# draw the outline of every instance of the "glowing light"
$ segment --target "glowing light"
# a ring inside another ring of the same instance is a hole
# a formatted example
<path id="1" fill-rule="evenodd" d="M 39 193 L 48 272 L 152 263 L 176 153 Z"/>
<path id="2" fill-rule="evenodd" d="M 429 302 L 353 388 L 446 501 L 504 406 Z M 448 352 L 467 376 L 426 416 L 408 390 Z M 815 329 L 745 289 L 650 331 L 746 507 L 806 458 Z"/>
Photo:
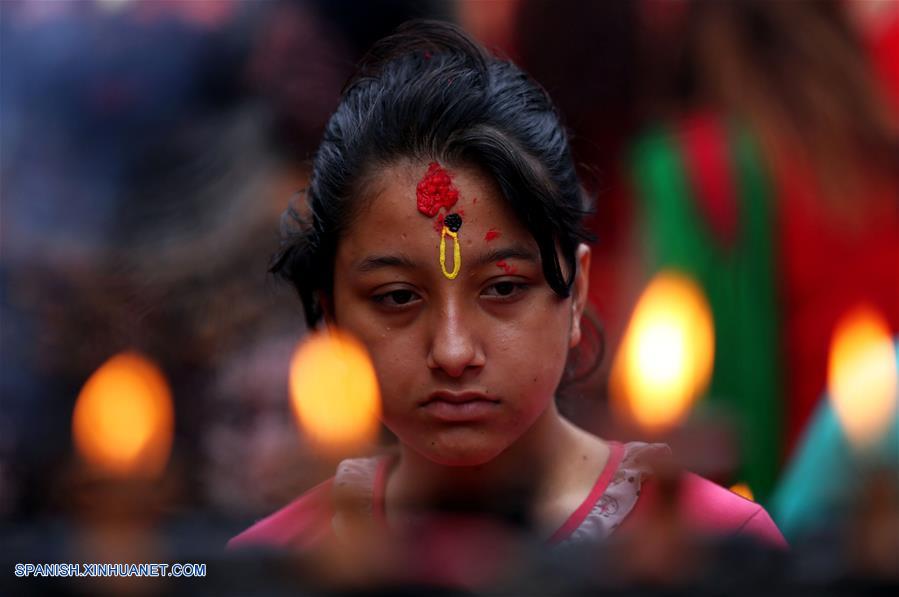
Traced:
<path id="1" fill-rule="evenodd" d="M 749 500 L 754 501 L 754 497 L 753 493 L 750 488 L 746 483 L 738 483 L 730 487 L 730 491 L 745 498 Z"/>
<path id="2" fill-rule="evenodd" d="M 99 471 L 118 477 L 156 477 L 164 470 L 171 450 L 174 416 L 170 391 L 162 372 L 150 361 L 137 353 L 123 353 L 110 358 L 88 379 L 77 398 L 72 420 L 73 440 L 77 450 L 88 463 Z"/>
<path id="3" fill-rule="evenodd" d="M 325 452 L 337 452 L 358 447 L 373 440 L 377 434 L 380 411 L 380 393 L 375 371 L 365 348 L 348 334 L 333 329 L 328 332 L 313 335 L 298 348 L 292 360 L 290 371 L 290 387 L 293 407 L 299 423 L 314 445 Z"/>
<path id="4" fill-rule="evenodd" d="M 868 306 L 860 306 L 842 317 L 835 329 L 830 349 L 828 381 L 829 395 L 835 412 L 850 442 L 859 449 L 877 441 L 890 425 L 892 417 L 896 416 L 897 400 L 897 375 L 895 351 L 888 325 L 880 313 Z"/>
<path id="5" fill-rule="evenodd" d="M 630 420 L 650 431 L 661 431 L 676 425 L 685 417 L 693 403 L 706 390 L 712 371 L 714 352 L 714 331 L 710 308 L 701 289 L 690 278 L 675 272 L 662 272 L 651 281 L 639 300 L 626 330 L 621 346 L 613 364 L 611 379 L 612 400 L 618 415 Z"/>

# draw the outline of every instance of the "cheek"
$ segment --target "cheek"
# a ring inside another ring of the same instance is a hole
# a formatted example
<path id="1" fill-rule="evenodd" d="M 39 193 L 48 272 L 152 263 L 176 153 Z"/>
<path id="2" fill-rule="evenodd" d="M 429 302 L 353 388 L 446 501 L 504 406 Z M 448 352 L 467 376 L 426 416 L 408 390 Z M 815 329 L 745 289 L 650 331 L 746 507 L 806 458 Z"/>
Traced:
<path id="1" fill-rule="evenodd" d="M 570 341 L 570 324 L 566 309 L 556 308 L 548 308 L 544 313 L 552 313 L 553 317 L 545 316 L 536 317 L 534 333 L 532 334 L 531 361 L 543 377 L 549 377 L 548 383 L 553 384 L 553 391 L 561 376 L 567 359 Z"/>
<path id="2" fill-rule="evenodd" d="M 424 358 L 420 356 L 420 348 L 416 335 L 408 330 L 398 333 L 382 327 L 362 340 L 371 354 L 381 390 L 384 418 L 388 419 L 392 414 L 407 409 L 409 403 L 418 393 L 423 381 L 423 376 L 427 371 Z"/>
<path id="3" fill-rule="evenodd" d="M 338 327 L 356 337 L 366 348 L 370 356 L 378 378 L 386 411 L 397 395 L 413 387 L 414 370 L 417 362 L 415 356 L 419 352 L 416 348 L 417 336 L 408 330 L 397 331 L 389 324 L 373 316 L 368 306 L 345 289 L 342 293 L 335 288 L 334 299 L 336 322 Z"/>
<path id="4" fill-rule="evenodd" d="M 514 350 L 523 359 L 531 365 L 541 368 L 559 360 L 564 361 L 567 355 L 570 333 L 570 321 L 567 315 L 568 311 L 553 300 L 538 302 L 529 309 L 526 316 L 511 324 L 505 331 L 505 336 L 502 341 L 506 348 Z"/>
<path id="5" fill-rule="evenodd" d="M 415 374 L 415 367 L 412 358 L 404 358 L 400 355 L 409 354 L 394 343 L 379 342 L 370 349 L 375 356 L 373 360 L 375 368 L 382 385 L 386 389 L 407 386 L 411 383 L 410 378 Z"/>

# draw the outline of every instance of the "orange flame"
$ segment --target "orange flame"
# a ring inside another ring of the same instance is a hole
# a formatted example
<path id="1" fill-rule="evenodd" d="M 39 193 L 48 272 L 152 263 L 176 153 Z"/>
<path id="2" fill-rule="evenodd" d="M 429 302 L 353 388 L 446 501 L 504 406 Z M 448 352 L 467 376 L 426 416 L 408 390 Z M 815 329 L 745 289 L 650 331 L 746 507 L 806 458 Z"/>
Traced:
<path id="1" fill-rule="evenodd" d="M 730 487 L 730 491 L 745 498 L 749 500 L 754 501 L 754 496 L 752 491 L 748 484 L 744 483 L 737 483 Z"/>
<path id="2" fill-rule="evenodd" d="M 348 334 L 332 329 L 325 333 L 315 334 L 299 346 L 292 360 L 290 371 L 290 386 L 293 408 L 301 427 L 317 447 L 326 452 L 337 453 L 359 447 L 373 440 L 377 435 L 380 412 L 380 392 L 374 368 L 364 346 Z"/>
<path id="3" fill-rule="evenodd" d="M 127 352 L 112 357 L 87 380 L 77 399 L 72 418 L 73 439 L 76 449 L 91 466 L 107 474 L 118 477 L 156 477 L 164 470 L 171 450 L 174 418 L 171 396 L 167 383 L 161 371 L 150 361 L 138 354 Z"/>
<path id="4" fill-rule="evenodd" d="M 611 388 L 614 406 L 618 415 L 634 422 L 649 432 L 661 432 L 681 422 L 697 398 L 705 391 L 711 375 L 714 355 L 714 328 L 709 305 L 700 287 L 685 275 L 668 271 L 655 276 L 643 293 L 630 320 L 611 372 Z"/>
<path id="5" fill-rule="evenodd" d="M 844 315 L 836 326 L 831 345 L 828 372 L 828 384 L 830 399 L 835 412 L 842 425 L 851 444 L 859 449 L 877 441 L 889 426 L 897 406 L 897 374 L 894 348 L 887 322 L 879 312 L 869 306 L 862 305 Z"/>

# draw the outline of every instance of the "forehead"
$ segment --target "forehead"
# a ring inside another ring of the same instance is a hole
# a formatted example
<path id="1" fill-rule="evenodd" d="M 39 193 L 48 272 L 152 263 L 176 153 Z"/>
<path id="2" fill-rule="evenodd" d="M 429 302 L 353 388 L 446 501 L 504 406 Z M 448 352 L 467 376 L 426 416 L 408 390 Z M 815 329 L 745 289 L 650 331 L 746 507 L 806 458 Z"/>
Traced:
<path id="1" fill-rule="evenodd" d="M 423 180 L 427 182 L 429 162 L 405 160 L 379 169 L 367 178 L 359 190 L 361 203 L 357 213 L 346 232 L 341 244 L 360 249 L 369 243 L 386 244 L 406 244 L 399 242 L 415 239 L 437 246 L 440 240 L 441 217 L 451 213 L 458 214 L 463 222 L 459 234 L 463 247 L 474 247 L 500 238 L 521 243 L 536 244 L 529 232 L 520 222 L 492 177 L 476 167 L 440 165 L 448 174 L 452 185 L 458 192 L 458 198 L 451 208 L 441 210 L 439 215 L 431 217 L 419 210 L 418 189 Z"/>

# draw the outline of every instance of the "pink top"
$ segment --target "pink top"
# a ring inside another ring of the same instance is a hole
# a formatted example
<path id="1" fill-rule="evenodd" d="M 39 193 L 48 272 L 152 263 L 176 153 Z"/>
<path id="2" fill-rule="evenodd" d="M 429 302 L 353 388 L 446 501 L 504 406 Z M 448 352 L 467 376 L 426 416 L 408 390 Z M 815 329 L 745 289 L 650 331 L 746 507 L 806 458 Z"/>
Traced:
<path id="1" fill-rule="evenodd" d="M 343 504 L 349 503 L 371 513 L 375 520 L 386 526 L 384 502 L 388 472 L 393 459 L 388 456 L 347 460 L 341 463 L 335 477 L 313 488 L 285 507 L 258 522 L 229 541 L 227 547 L 262 546 L 307 549 L 333 535 L 332 521 L 336 513 L 332 494 L 339 493 Z M 610 456 L 589 494 L 547 541 L 552 545 L 604 540 L 620 527 L 636 526 L 651 516 L 658 499 L 658 483 L 653 479 L 651 467 L 652 457 L 669 450 L 665 445 L 655 444 L 610 442 Z M 677 508 L 679 517 L 689 531 L 719 535 L 736 534 L 752 537 L 768 545 L 786 548 L 785 540 L 765 510 L 759 505 L 692 473 L 685 473 L 680 480 Z"/>
<path id="2" fill-rule="evenodd" d="M 615 442 L 610 444 L 611 452 L 606 464 L 599 476 L 591 491 L 583 502 L 553 534 L 547 541 L 551 544 L 558 544 L 570 537 L 584 522 L 604 493 L 612 479 L 612 475 L 617 471 L 624 455 L 624 447 L 619 443 Z"/>

